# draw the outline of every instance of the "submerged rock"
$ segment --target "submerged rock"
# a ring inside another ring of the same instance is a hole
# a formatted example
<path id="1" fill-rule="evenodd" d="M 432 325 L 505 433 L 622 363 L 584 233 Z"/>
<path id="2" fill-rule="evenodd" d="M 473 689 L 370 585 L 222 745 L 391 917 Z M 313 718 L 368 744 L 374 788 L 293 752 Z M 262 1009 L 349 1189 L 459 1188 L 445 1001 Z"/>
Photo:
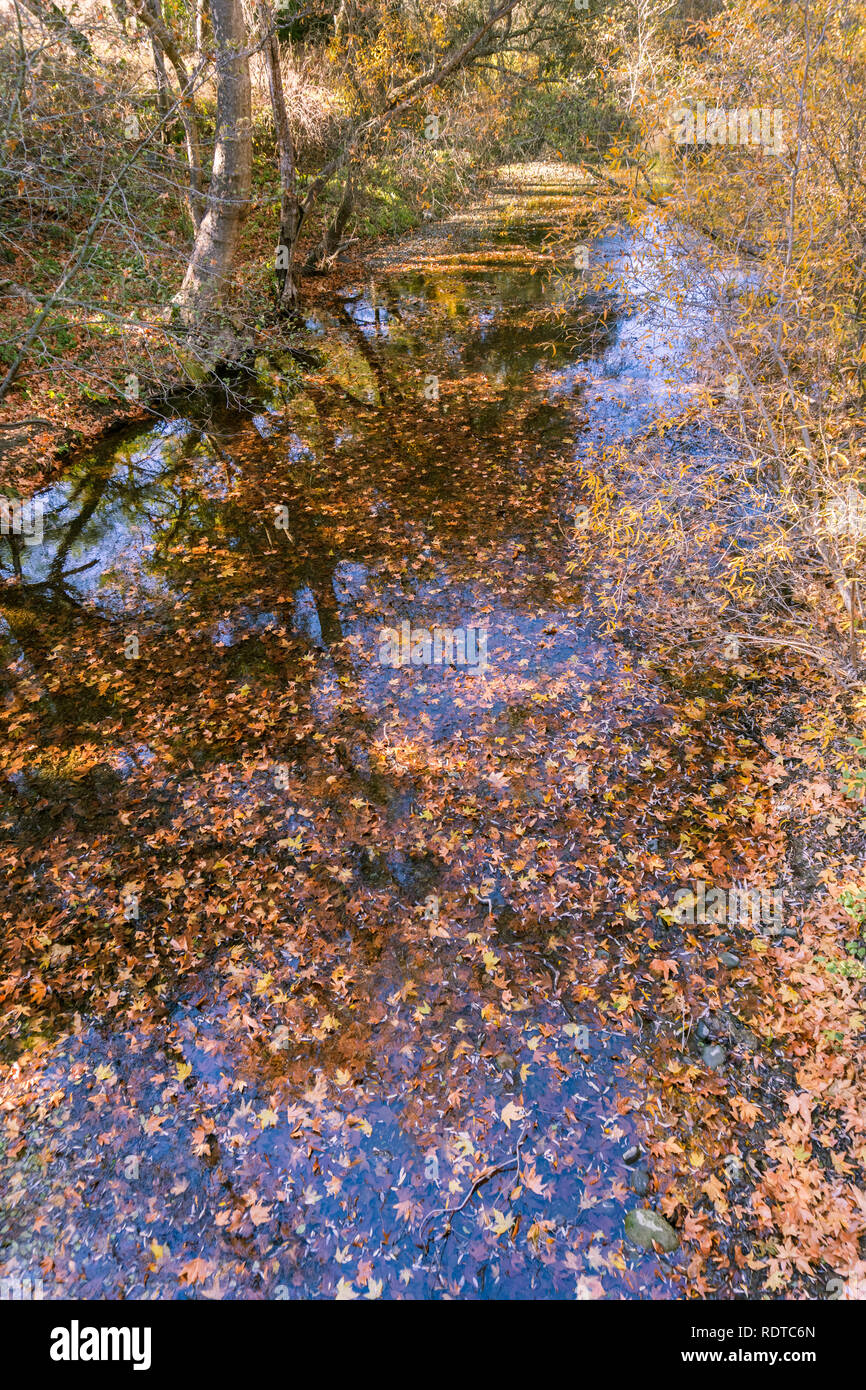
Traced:
<path id="1" fill-rule="evenodd" d="M 628 1213 L 625 1219 L 625 1232 L 628 1239 L 641 1248 L 649 1250 L 653 1248 L 654 1243 L 660 1246 L 667 1254 L 678 1248 L 679 1238 L 673 1227 L 661 1216 L 650 1209 L 635 1208 Z"/>
<path id="2" fill-rule="evenodd" d="M 650 1175 L 648 1170 L 645 1166 L 641 1165 L 631 1169 L 629 1176 L 629 1186 L 638 1196 L 645 1196 L 649 1190 L 650 1182 Z"/>
<path id="3" fill-rule="evenodd" d="M 717 1069 L 724 1065 L 726 1058 L 726 1052 L 720 1045 L 713 1045 L 704 1048 L 702 1052 L 702 1059 L 705 1065 L 712 1069 Z"/>

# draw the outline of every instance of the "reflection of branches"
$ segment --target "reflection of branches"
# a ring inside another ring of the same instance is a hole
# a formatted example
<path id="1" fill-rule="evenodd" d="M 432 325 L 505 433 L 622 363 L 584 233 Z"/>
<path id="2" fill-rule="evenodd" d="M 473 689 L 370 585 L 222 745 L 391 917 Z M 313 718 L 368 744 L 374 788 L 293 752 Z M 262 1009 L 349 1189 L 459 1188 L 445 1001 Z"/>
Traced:
<path id="1" fill-rule="evenodd" d="M 389 378 L 379 356 L 373 348 L 365 334 L 344 303 L 340 303 L 340 311 L 359 351 L 369 366 L 375 378 L 383 408 L 387 410 L 389 397 L 396 401 L 402 400 L 402 394 Z"/>
<path id="2" fill-rule="evenodd" d="M 65 592 L 65 583 L 72 576 L 87 571 L 98 563 L 98 557 L 95 558 L 79 566 L 69 569 L 64 569 L 58 580 L 54 573 L 54 566 L 49 577 L 42 580 L 24 582 L 20 587 L 30 590 L 36 590 L 44 588 L 49 588 L 60 594 L 70 602 L 79 606 L 75 600 Z"/>
<path id="3" fill-rule="evenodd" d="M 8 539 L 12 561 L 13 571 L 16 577 L 20 580 L 22 576 L 21 553 L 21 544 L 17 535 L 10 533 Z"/>
<path id="4" fill-rule="evenodd" d="M 52 587 L 62 587 L 62 583 L 66 559 L 73 544 L 83 532 L 88 522 L 96 511 L 108 485 L 110 472 L 104 467 L 95 476 L 91 475 L 89 491 L 89 495 L 80 512 L 69 525 L 59 546 L 45 583 Z"/>
<path id="5" fill-rule="evenodd" d="M 169 548 L 175 539 L 180 529 L 182 523 L 186 520 L 188 505 L 192 501 L 191 494 L 187 491 L 186 487 L 181 484 L 179 497 L 177 499 L 176 511 L 168 529 L 157 542 L 156 553 L 166 556 Z"/>

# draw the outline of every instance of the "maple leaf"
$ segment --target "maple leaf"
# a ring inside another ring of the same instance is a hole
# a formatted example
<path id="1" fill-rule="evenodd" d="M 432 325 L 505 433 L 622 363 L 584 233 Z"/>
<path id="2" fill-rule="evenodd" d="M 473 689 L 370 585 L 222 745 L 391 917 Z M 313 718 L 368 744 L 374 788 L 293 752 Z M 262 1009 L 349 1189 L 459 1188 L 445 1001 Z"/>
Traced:
<path id="1" fill-rule="evenodd" d="M 522 1174 L 522 1179 L 525 1186 L 531 1191 L 540 1196 L 544 1196 L 549 1189 L 549 1185 L 544 1183 L 533 1164 L 529 1163 L 524 1168 Z"/>
<path id="2" fill-rule="evenodd" d="M 702 1186 L 702 1190 L 710 1199 L 719 1211 L 723 1213 L 727 1211 L 728 1207 L 725 1191 L 717 1175 L 712 1174 Z"/>
<path id="3" fill-rule="evenodd" d="M 505 1215 L 497 1209 L 493 1209 L 492 1213 L 493 1221 L 490 1228 L 494 1236 L 498 1237 L 509 1232 L 514 1224 L 514 1219 L 513 1215 Z"/>
<path id="4" fill-rule="evenodd" d="M 664 959 L 660 958 L 656 958 L 650 964 L 649 968 L 652 973 L 658 975 L 663 975 L 665 982 L 669 979 L 671 975 L 677 975 L 679 968 L 677 960 L 668 958 Z"/>
<path id="5" fill-rule="evenodd" d="M 793 1115 L 798 1115 L 806 1122 L 807 1128 L 811 1127 L 812 1108 L 814 1103 L 806 1092 L 788 1094 L 785 1098 L 785 1102 L 789 1111 Z"/>
<path id="6" fill-rule="evenodd" d="M 510 1129 L 511 1124 L 524 1118 L 526 1114 L 526 1110 L 522 1107 L 517 1105 L 512 1102 L 508 1102 L 501 1112 L 500 1117 L 506 1127 Z"/>
<path id="7" fill-rule="evenodd" d="M 179 1271 L 179 1277 L 189 1284 L 203 1284 L 207 1279 L 212 1271 L 216 1268 L 215 1263 L 200 1257 L 197 1257 L 182 1266 Z"/>
<path id="8" fill-rule="evenodd" d="M 751 1128 L 762 1114 L 761 1109 L 755 1104 L 739 1094 L 734 1094 L 730 1101 L 731 1108 L 736 1116 Z"/>
<path id="9" fill-rule="evenodd" d="M 578 1278 L 575 1290 L 575 1298 L 580 1301 L 594 1301 L 604 1298 L 605 1294 L 604 1287 L 600 1279 L 595 1276 Z"/>

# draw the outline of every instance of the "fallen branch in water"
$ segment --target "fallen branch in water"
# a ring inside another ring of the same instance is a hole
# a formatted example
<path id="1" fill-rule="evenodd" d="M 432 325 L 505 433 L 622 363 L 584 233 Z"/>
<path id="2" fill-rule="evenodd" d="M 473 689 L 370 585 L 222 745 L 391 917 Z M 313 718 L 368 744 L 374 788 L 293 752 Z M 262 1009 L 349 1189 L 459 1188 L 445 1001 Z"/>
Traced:
<path id="1" fill-rule="evenodd" d="M 443 1235 L 450 1234 L 453 1217 L 461 1212 L 479 1189 L 498 1173 L 509 1170 L 513 1166 L 517 1167 L 519 1179 L 520 1163 L 520 1148 L 531 1128 L 530 1124 L 525 1128 L 517 1142 L 515 1153 L 511 1158 L 498 1165 L 493 1165 L 486 1169 L 473 1181 L 468 1192 L 462 1202 L 454 1208 L 441 1207 L 430 1212 L 423 1220 L 419 1229 L 419 1237 L 422 1233 L 427 1222 L 444 1215 L 448 1218 Z M 424 1244 L 425 1254 L 429 1244 L 430 1236 Z"/>

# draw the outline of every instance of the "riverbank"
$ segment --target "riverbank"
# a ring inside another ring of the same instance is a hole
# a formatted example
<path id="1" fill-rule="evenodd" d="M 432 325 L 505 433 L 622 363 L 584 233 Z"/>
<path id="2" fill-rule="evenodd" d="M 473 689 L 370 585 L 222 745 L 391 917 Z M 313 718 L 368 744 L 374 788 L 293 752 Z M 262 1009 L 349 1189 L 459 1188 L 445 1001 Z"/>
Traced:
<path id="1" fill-rule="evenodd" d="M 76 450 L 97 444 L 103 435 L 162 415 L 171 399 L 207 386 L 207 374 L 170 319 L 170 300 L 179 287 L 186 253 L 176 206 L 137 184 L 132 195 L 139 215 L 146 219 L 152 235 L 131 261 L 126 236 L 105 231 L 85 270 L 84 284 L 58 306 L 3 405 L 0 432 L 0 476 L 3 486 L 26 496 L 49 481 Z M 422 145 L 417 165 L 408 172 L 400 148 L 372 162 L 356 202 L 353 233 L 340 255 L 338 269 L 327 275 L 307 274 L 303 280 L 303 314 L 314 313 L 316 305 L 332 296 L 335 277 L 365 275 L 368 258 L 397 235 L 421 226 L 484 181 L 465 148 L 450 148 L 447 161 Z M 273 268 L 275 230 L 270 152 L 257 146 L 254 179 L 257 197 L 244 227 L 237 274 L 225 312 L 237 366 L 250 363 L 258 353 L 285 351 L 297 340 L 297 330 L 276 313 Z M 86 201 L 78 211 L 34 224 L 30 235 L 20 234 L 14 253 L 6 252 L 0 288 L 0 364 L 10 365 L 23 314 L 51 294 L 93 211 Z M 299 263 L 304 264 L 322 233 L 312 228 L 299 244 Z M 335 213 L 340 190 L 326 190 L 322 205 L 325 221 Z"/>

